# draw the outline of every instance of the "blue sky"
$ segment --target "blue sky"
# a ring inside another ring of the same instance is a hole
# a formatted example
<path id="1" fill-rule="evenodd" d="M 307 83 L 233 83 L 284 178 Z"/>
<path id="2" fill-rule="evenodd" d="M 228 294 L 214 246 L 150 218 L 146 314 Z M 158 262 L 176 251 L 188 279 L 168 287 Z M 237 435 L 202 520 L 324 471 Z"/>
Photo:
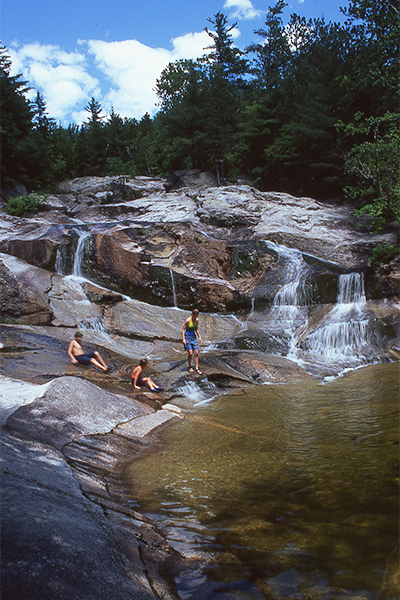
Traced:
<path id="1" fill-rule="evenodd" d="M 275 5 L 275 0 L 173 0 L 115 0 L 111 3 L 104 0 L 41 0 L 37 3 L 30 0 L 9 0 L 2 8 L 1 41 L 7 48 L 13 64 L 13 74 L 21 73 L 34 89 L 33 96 L 39 91 L 45 99 L 49 115 L 64 125 L 86 121 L 88 115 L 84 108 L 93 95 L 107 115 L 112 107 L 121 116 L 139 119 L 148 111 L 152 116 L 157 110 L 157 99 L 154 92 L 155 81 L 168 62 L 184 58 L 199 58 L 210 41 L 203 28 L 210 25 L 206 20 L 218 12 L 223 12 L 231 23 L 238 22 L 234 41 L 240 49 L 257 40 L 252 31 L 263 27 L 268 7 Z M 292 12 L 310 18 L 325 17 L 326 21 L 344 21 L 339 7 L 348 7 L 347 0 L 288 0 L 284 15 L 286 21 Z"/>

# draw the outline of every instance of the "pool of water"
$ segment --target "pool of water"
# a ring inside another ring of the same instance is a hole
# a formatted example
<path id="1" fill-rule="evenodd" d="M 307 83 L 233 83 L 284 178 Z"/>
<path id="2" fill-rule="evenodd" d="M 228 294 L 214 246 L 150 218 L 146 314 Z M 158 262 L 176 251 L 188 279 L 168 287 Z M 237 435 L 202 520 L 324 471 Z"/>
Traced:
<path id="1" fill-rule="evenodd" d="M 186 409 L 186 418 L 158 433 L 156 443 L 128 465 L 126 476 L 132 497 L 144 512 L 157 522 L 172 545 L 192 560 L 195 566 L 176 580 L 181 599 L 278 599 L 378 598 L 388 564 L 395 561 L 399 538 L 398 514 L 399 370 L 397 363 L 365 367 L 330 381 L 319 382 L 311 379 L 300 384 L 253 386 Z"/>

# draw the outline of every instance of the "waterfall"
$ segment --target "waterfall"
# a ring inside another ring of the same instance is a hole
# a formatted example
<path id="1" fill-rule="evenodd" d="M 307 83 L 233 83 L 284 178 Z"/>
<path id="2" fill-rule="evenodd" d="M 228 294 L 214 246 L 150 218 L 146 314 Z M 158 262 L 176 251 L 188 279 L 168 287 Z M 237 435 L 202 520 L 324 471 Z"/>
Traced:
<path id="1" fill-rule="evenodd" d="M 85 247 L 87 241 L 90 236 L 90 232 L 85 232 L 80 234 L 77 244 L 73 264 L 72 275 L 64 277 L 62 288 L 67 291 L 69 298 L 69 304 L 73 308 L 74 312 L 80 319 L 79 328 L 93 331 L 104 336 L 108 335 L 106 330 L 103 324 L 101 310 L 88 299 L 84 290 L 81 284 L 88 280 L 84 276 L 82 270 L 82 265 L 84 257 Z"/>
<path id="2" fill-rule="evenodd" d="M 78 278 L 83 278 L 84 276 L 82 272 L 82 263 L 84 258 L 84 254 L 85 246 L 87 239 L 91 236 L 90 232 L 86 232 L 81 234 L 78 240 L 74 259 L 72 275 Z"/>
<path id="3" fill-rule="evenodd" d="M 214 383 L 208 382 L 200 388 L 194 381 L 188 381 L 182 386 L 177 389 L 177 392 L 184 398 L 189 401 L 191 405 L 196 406 L 207 403 L 215 398 L 215 393 L 217 389 Z"/>
<path id="4" fill-rule="evenodd" d="M 55 270 L 57 274 L 64 275 L 66 274 L 66 264 L 64 253 L 60 245 L 57 250 L 55 264 Z"/>
<path id="5" fill-rule="evenodd" d="M 366 300 L 364 288 L 364 275 L 359 273 L 352 273 L 340 276 L 336 306 L 326 316 L 321 323 L 320 327 L 307 338 L 307 345 L 310 353 L 315 356 L 323 357 L 324 362 L 362 362 L 372 351 L 369 341 L 369 325 L 370 321 L 366 309 Z"/>
<path id="6" fill-rule="evenodd" d="M 304 325 L 307 321 L 307 311 L 304 301 L 304 293 L 303 284 L 307 270 L 307 266 L 300 251 L 269 241 L 265 241 L 267 247 L 282 257 L 285 262 L 286 271 L 284 283 L 275 295 L 270 313 L 270 318 L 267 325 L 268 329 L 268 333 L 289 338 L 289 355 L 293 355 L 297 339 L 296 332 L 299 327 Z"/>
<path id="7" fill-rule="evenodd" d="M 337 304 L 344 305 L 358 305 L 362 309 L 366 304 L 366 300 L 364 288 L 364 274 L 360 273 L 352 273 L 345 275 L 341 275 L 339 281 L 339 289 L 338 293 Z"/>
<path id="8" fill-rule="evenodd" d="M 251 309 L 249 314 L 249 318 L 254 315 L 255 309 L 255 299 L 253 296 L 251 299 Z"/>
<path id="9" fill-rule="evenodd" d="M 310 365 L 317 364 L 327 366 L 331 365 L 352 366 L 374 359 L 379 343 L 379 336 L 374 333 L 372 320 L 368 312 L 364 286 L 364 274 L 356 272 L 340 275 L 339 279 L 336 305 L 316 326 L 308 318 L 310 309 L 306 303 L 304 283 L 309 270 L 301 252 L 273 242 L 265 241 L 266 246 L 280 257 L 284 263 L 285 277 L 282 285 L 275 295 L 272 306 L 266 315 L 258 314 L 257 321 L 267 336 L 270 350 L 297 362 Z"/>
<path id="10" fill-rule="evenodd" d="M 172 290 L 173 296 L 173 304 L 176 309 L 177 307 L 177 299 L 175 285 L 173 272 L 171 268 L 169 268 L 170 273 L 171 277 Z"/>

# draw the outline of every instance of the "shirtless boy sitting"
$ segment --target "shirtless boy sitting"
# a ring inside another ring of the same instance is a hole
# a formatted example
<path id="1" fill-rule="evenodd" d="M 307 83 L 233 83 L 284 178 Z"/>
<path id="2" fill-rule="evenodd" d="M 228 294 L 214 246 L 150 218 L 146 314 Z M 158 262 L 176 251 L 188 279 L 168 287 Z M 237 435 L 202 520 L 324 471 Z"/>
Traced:
<path id="1" fill-rule="evenodd" d="M 86 354 L 83 351 L 81 344 L 83 338 L 83 334 L 79 331 L 75 333 L 75 339 L 70 342 L 68 349 L 68 354 L 73 364 L 79 364 L 87 365 L 92 364 L 103 371 L 108 371 L 108 368 L 99 353 L 96 351 Z"/>

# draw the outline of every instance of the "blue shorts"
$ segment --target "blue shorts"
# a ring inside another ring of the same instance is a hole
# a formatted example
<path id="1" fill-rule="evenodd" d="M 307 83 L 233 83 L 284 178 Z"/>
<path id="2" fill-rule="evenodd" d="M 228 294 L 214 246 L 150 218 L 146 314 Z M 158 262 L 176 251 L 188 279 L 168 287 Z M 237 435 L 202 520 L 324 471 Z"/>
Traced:
<path id="1" fill-rule="evenodd" d="M 91 360 L 91 359 L 95 357 L 95 352 L 93 352 L 89 354 L 84 354 L 76 356 L 75 357 L 79 364 L 89 365 Z"/>
<path id="2" fill-rule="evenodd" d="M 136 385 L 139 387 L 144 386 L 150 389 L 150 388 L 147 382 L 143 381 L 143 378 L 141 377 L 140 376 L 137 380 Z M 131 379 L 132 384 L 133 388 L 135 386 L 134 382 L 134 378 Z"/>
<path id="3" fill-rule="evenodd" d="M 198 342 L 197 338 L 195 334 L 186 334 L 185 337 L 185 342 L 184 346 L 186 351 L 194 350 L 198 350 Z"/>

